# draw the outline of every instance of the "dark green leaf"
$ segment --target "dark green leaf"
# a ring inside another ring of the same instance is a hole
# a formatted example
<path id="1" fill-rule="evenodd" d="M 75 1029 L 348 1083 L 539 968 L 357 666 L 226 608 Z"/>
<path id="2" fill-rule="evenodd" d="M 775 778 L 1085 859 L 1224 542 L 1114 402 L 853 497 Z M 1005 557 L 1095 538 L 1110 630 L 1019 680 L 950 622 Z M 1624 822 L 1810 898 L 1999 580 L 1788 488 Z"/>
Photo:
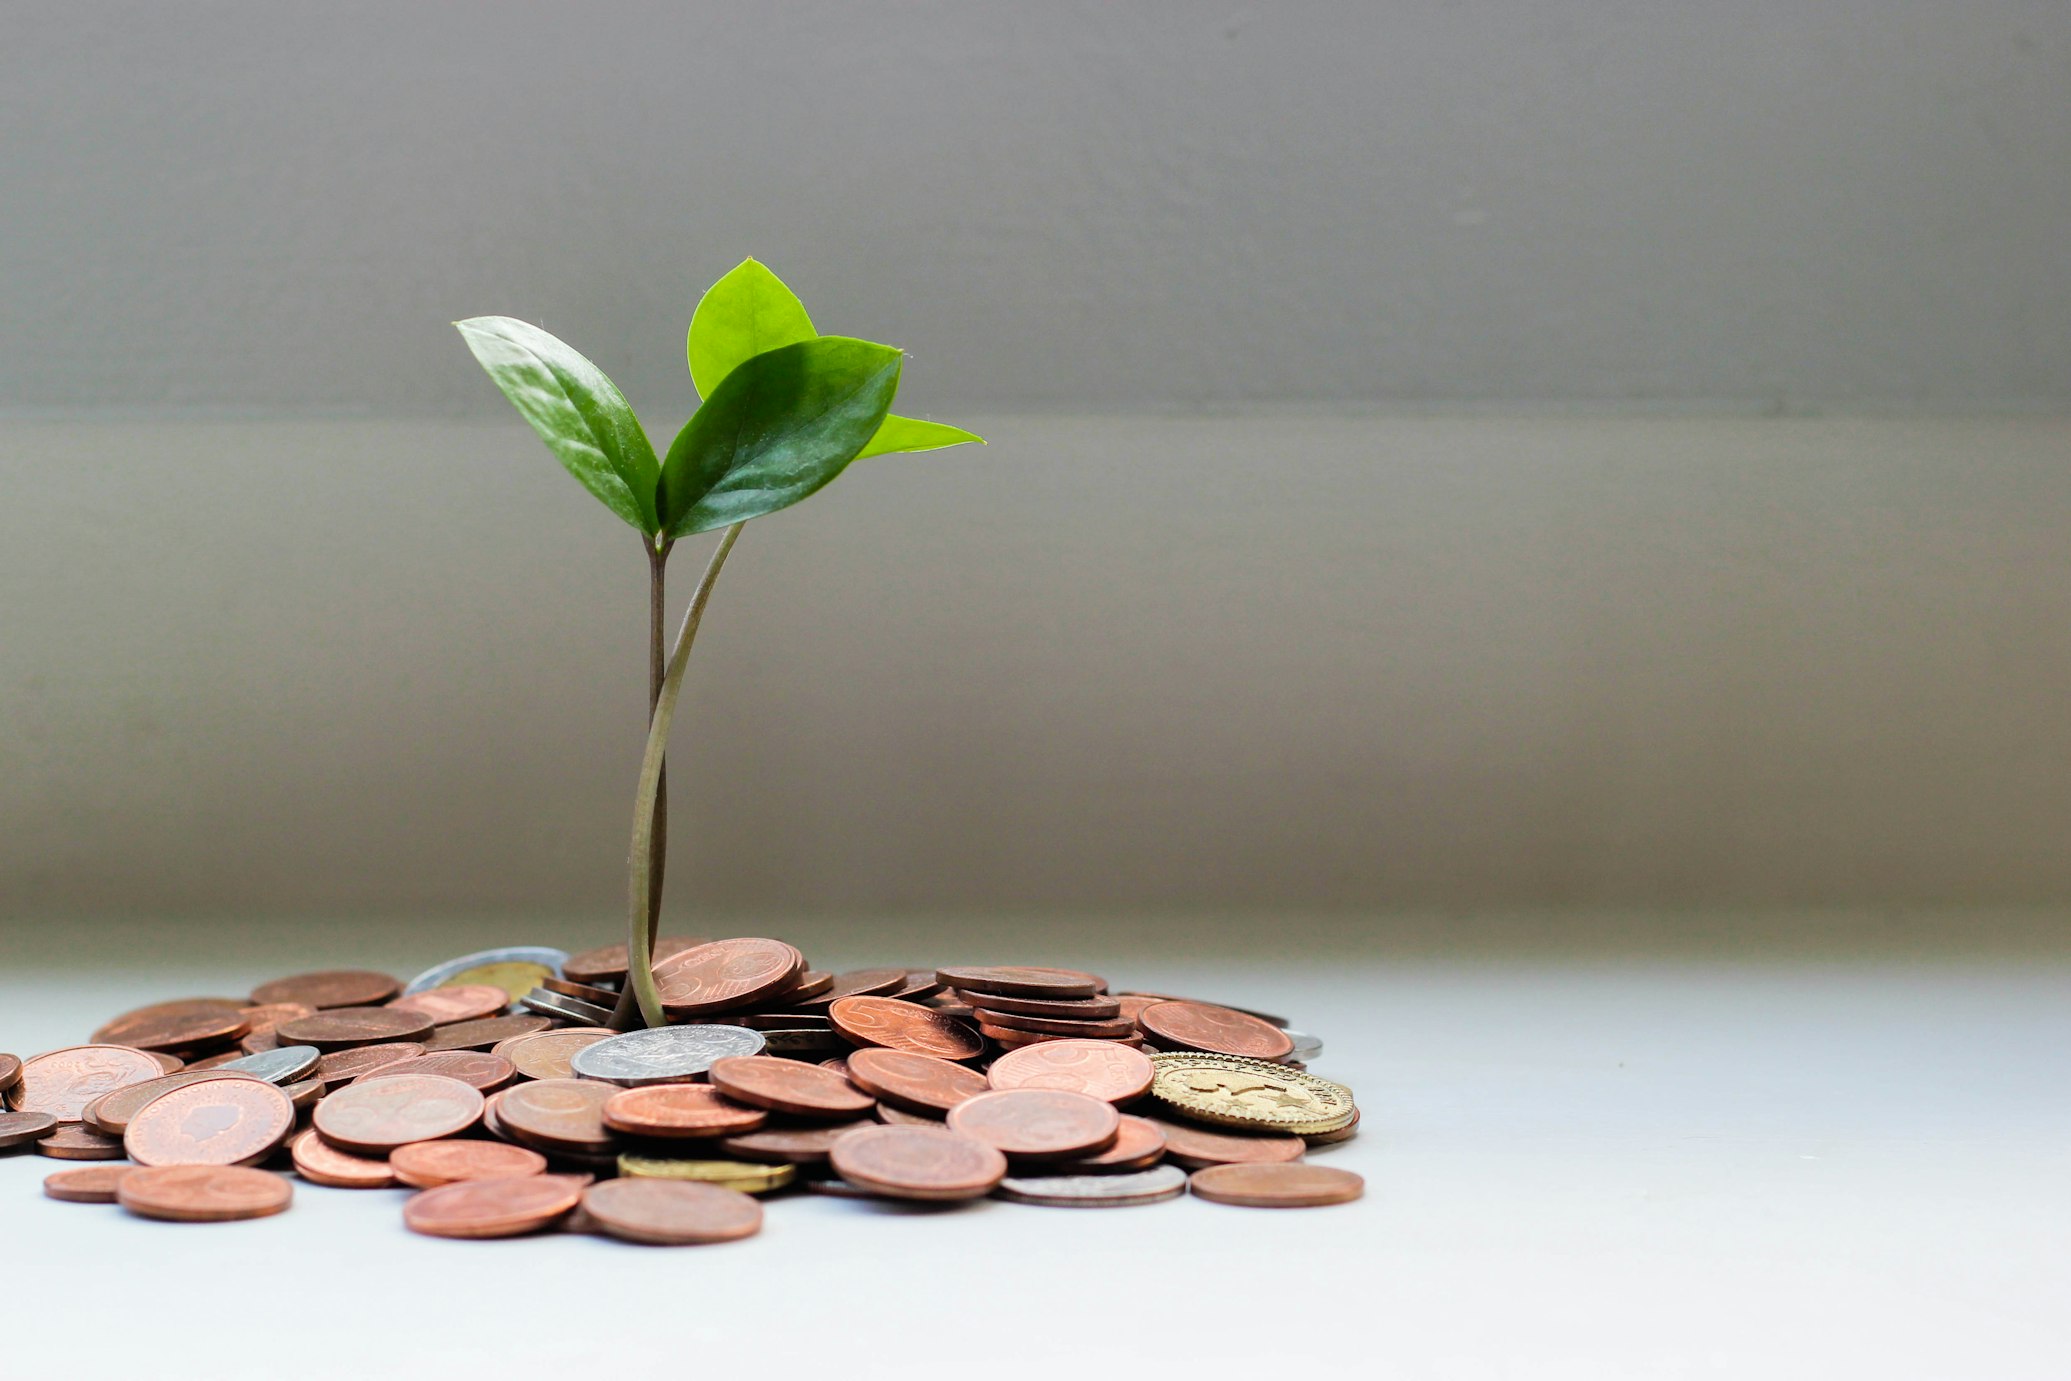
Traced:
<path id="1" fill-rule="evenodd" d="M 951 425 L 893 415 L 888 417 L 857 458 L 862 459 L 884 454 L 933 450 L 968 443 L 986 444 L 983 438 L 971 432 Z"/>
<path id="2" fill-rule="evenodd" d="M 820 337 L 759 354 L 731 372 L 679 433 L 663 464 L 659 496 L 664 532 L 670 539 L 759 517 L 802 501 L 836 477 L 880 429 L 896 392 L 902 356 L 890 347 L 844 337 Z"/>
<path id="3" fill-rule="evenodd" d="M 750 257 L 708 289 L 695 310 L 687 338 L 687 358 L 693 382 L 701 398 L 710 399 L 728 374 L 751 358 L 780 347 L 814 339 L 817 333 L 799 298 L 767 267 Z"/>
<path id="4" fill-rule="evenodd" d="M 475 357 L 563 465 L 580 483 L 617 515 L 646 534 L 657 533 L 656 487 L 659 472 L 652 446 L 623 394 L 596 365 L 550 334 L 527 323 L 504 317 L 481 317 L 455 323 Z"/>

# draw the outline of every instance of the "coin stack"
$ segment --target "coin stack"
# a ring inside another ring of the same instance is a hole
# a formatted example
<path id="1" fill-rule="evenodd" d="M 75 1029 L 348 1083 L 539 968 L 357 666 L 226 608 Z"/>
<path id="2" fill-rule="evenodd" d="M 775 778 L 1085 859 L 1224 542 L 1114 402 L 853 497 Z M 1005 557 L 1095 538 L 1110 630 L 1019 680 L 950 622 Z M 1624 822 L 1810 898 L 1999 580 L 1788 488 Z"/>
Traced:
<path id="1" fill-rule="evenodd" d="M 1192 1194 L 1223 1204 L 1286 1207 L 1347 1203 L 1363 1191 L 1358 1175 L 1306 1161 L 1308 1150 L 1353 1136 L 1359 1117 L 1350 1089 L 1307 1072 L 1323 1047 L 1273 1015 L 1167 994 L 1112 991 L 1103 977 L 1074 970 L 1007 966 L 819 972 L 782 940 L 659 940 L 652 969 L 669 1025 L 620 1033 L 608 1026 L 628 975 L 623 945 L 573 955 L 537 946 L 457 957 L 404 984 L 381 972 L 333 971 L 275 979 L 242 998 L 189 998 L 117 1016 L 82 1045 L 23 1059 L 0 1054 L 0 1150 L 25 1147 L 58 1159 L 106 1162 L 51 1175 L 47 1194 L 176 1221 L 221 1221 L 280 1213 L 292 1202 L 292 1180 L 339 1189 L 407 1188 L 405 1226 L 436 1237 L 505 1237 L 559 1227 L 666 1245 L 734 1240 L 760 1231 L 763 1196 L 788 1191 L 939 1202 L 987 1198 L 1056 1206 L 1127 1206 Z"/>

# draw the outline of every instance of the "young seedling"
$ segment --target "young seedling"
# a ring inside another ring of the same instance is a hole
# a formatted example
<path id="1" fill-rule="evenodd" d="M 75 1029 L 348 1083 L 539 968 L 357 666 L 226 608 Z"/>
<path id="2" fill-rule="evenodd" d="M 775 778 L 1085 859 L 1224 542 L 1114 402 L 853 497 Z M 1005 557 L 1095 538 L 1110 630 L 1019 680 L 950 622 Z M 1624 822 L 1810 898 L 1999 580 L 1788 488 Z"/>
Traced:
<path id="1" fill-rule="evenodd" d="M 660 908 L 666 849 L 666 743 L 690 650 L 714 585 L 745 523 L 796 504 L 826 486 L 854 460 L 883 454 L 937 449 L 983 439 L 958 427 L 890 414 L 903 363 L 899 350 L 859 339 L 818 335 L 800 300 L 768 268 L 749 258 L 711 287 L 694 311 L 687 338 L 689 372 L 701 402 L 660 461 L 625 396 L 594 364 L 548 332 L 508 317 L 481 317 L 455 323 L 477 360 L 573 477 L 640 535 L 649 565 L 648 669 L 650 728 L 636 795 L 628 888 L 628 978 L 613 1025 L 661 1025 L 665 1019 L 652 976 L 652 947 Z M 691 600 L 672 650 L 664 656 L 665 569 L 670 550 L 684 536 L 724 529 Z"/>

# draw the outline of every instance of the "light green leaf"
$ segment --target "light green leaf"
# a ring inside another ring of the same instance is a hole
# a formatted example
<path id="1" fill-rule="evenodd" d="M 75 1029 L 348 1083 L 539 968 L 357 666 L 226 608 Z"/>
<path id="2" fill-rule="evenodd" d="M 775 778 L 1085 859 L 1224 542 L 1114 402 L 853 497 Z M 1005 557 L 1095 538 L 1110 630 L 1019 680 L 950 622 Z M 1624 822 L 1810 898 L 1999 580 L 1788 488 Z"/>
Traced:
<path id="1" fill-rule="evenodd" d="M 650 536 L 659 530 L 655 496 L 659 470 L 651 444 L 624 395 L 596 365 L 554 336 L 527 323 L 506 317 L 481 317 L 454 323 L 478 361 L 572 476 L 618 516 Z"/>
<path id="2" fill-rule="evenodd" d="M 887 416 L 883 424 L 858 456 L 858 460 L 884 454 L 925 451 L 969 443 L 986 444 L 983 438 L 969 431 L 947 424 L 893 415 Z"/>
<path id="3" fill-rule="evenodd" d="M 708 289 L 695 310 L 687 335 L 687 357 L 692 380 L 701 398 L 711 399 L 727 375 L 751 358 L 780 347 L 814 339 L 817 333 L 799 298 L 767 267 L 750 257 Z"/>
<path id="4" fill-rule="evenodd" d="M 844 337 L 819 337 L 758 354 L 731 372 L 682 429 L 663 462 L 659 495 L 664 533 L 671 539 L 744 521 L 796 504 L 830 482 L 852 461 L 881 427 L 895 395 L 903 356 L 890 347 Z"/>

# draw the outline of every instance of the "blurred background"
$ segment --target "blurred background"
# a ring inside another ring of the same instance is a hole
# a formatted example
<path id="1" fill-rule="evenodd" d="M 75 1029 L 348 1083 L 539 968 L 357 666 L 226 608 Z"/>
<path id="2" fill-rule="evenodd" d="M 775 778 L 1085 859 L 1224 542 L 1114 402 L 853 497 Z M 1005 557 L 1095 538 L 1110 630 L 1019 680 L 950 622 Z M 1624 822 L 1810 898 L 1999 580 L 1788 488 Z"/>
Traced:
<path id="1" fill-rule="evenodd" d="M 637 539 L 575 487 L 476 367 L 448 322 L 492 312 L 542 323 L 611 372 L 664 444 L 694 405 L 681 340 L 698 292 L 751 253 L 798 289 L 821 327 L 907 348 L 899 410 L 975 427 L 992 445 L 864 462 L 813 502 L 748 528 L 706 619 L 675 744 L 671 929 L 777 916 L 811 931 L 874 915 L 941 927 L 1256 943 L 1261 915 L 1322 941 L 1433 946 L 2057 946 L 2071 889 L 2071 255 L 2071 10 L 2058 3 L 1422 3 L 160 4 L 131 0 L 17 10 L 0 57 L 0 933 L 18 955 L 94 932 L 41 917 L 125 918 L 161 941 L 287 915 L 399 927 L 426 950 L 550 915 L 554 939 L 595 944 L 616 928 L 645 702 L 645 567 Z M 672 566 L 680 600 L 704 558 L 692 542 Z"/>

